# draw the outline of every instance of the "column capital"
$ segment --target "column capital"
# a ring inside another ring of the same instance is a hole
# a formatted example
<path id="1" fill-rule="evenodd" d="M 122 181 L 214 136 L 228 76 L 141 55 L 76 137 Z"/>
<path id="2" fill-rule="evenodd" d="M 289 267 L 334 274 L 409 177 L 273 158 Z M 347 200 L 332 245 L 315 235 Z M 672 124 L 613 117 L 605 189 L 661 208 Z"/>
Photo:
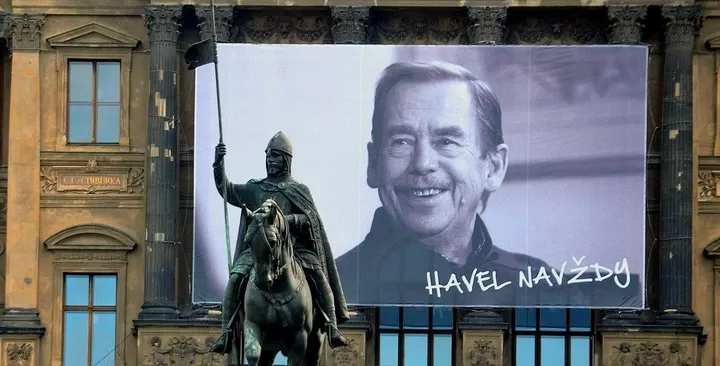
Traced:
<path id="1" fill-rule="evenodd" d="M 40 50 L 41 30 L 45 22 L 45 14 L 25 14 L 14 14 L 8 17 L 9 26 L 10 44 L 11 50 Z"/>
<path id="2" fill-rule="evenodd" d="M 217 39 L 218 43 L 225 43 L 230 42 L 230 37 L 234 19 L 234 7 L 230 6 L 215 6 L 215 12 Z M 210 6 L 198 6 L 196 9 L 196 14 L 198 23 L 197 26 L 199 30 L 201 40 L 207 39 L 211 38 L 212 32 L 212 12 Z"/>
<path id="3" fill-rule="evenodd" d="M 368 23 L 370 12 L 370 7 L 366 6 L 331 6 L 331 31 L 334 43 L 339 44 L 358 44 L 367 43 L 369 26 Z"/>
<path id="4" fill-rule="evenodd" d="M 143 15 L 144 23 L 148 30 L 150 42 L 158 41 L 178 42 L 179 30 L 182 11 L 181 6 L 169 6 L 163 5 L 155 6 L 146 6 Z"/>
<path id="5" fill-rule="evenodd" d="M 666 43 L 693 43 L 694 39 L 702 24 L 702 9 L 700 5 L 663 5 L 661 10 L 662 16 L 666 23 L 665 25 Z"/>
<path id="6" fill-rule="evenodd" d="M 608 18 L 610 21 L 608 38 L 609 44 L 636 44 L 641 43 L 642 33 L 644 26 L 643 21 L 647 14 L 647 5 L 612 5 L 608 7 Z"/>
<path id="7" fill-rule="evenodd" d="M 507 17 L 508 6 L 467 6 L 469 20 L 471 25 L 467 28 L 467 31 L 471 44 L 485 44 L 489 45 L 502 44 L 504 24 Z"/>

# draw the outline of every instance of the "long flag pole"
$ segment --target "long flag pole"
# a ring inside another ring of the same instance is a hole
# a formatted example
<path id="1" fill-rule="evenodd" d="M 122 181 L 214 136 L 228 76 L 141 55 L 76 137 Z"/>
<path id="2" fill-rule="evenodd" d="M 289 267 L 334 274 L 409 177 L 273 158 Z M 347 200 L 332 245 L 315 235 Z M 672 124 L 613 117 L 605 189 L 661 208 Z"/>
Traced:
<path id="1" fill-rule="evenodd" d="M 219 133 L 219 144 L 223 144 L 223 129 L 221 107 L 220 79 L 219 77 L 217 47 L 217 35 L 215 9 L 215 0 L 210 0 L 211 24 L 211 34 L 210 43 L 208 44 L 207 40 L 199 42 L 190 46 L 186 52 L 185 57 L 185 61 L 188 65 L 188 69 L 191 70 L 208 63 L 213 62 L 214 66 L 216 96 Z M 233 261 L 231 250 L 227 194 L 227 181 L 225 171 L 225 162 L 223 156 L 221 164 L 221 170 L 223 178 L 222 185 L 222 189 L 225 229 L 225 237 L 227 252 L 228 269 L 231 270 Z M 240 331 L 236 336 L 239 346 L 235 353 L 237 365 L 242 364 L 243 354 L 241 337 L 242 335 Z M 231 332 L 232 326 L 239 310 L 239 307 L 232 316 L 228 325 L 228 329 L 223 331 Z M 230 354 L 228 354 L 227 364 L 232 364 L 230 360 Z M 228 342 L 232 339 L 231 334 L 227 335 Z"/>

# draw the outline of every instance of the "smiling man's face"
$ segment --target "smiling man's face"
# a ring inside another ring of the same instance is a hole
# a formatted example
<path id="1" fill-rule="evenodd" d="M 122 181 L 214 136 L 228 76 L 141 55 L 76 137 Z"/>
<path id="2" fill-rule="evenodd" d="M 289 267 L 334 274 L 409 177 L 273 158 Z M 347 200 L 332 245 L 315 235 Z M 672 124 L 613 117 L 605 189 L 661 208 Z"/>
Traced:
<path id="1" fill-rule="evenodd" d="M 492 163 L 482 155 L 477 118 L 467 85 L 462 82 L 446 82 L 438 84 L 400 82 L 391 89 L 386 99 L 383 125 L 379 126 L 381 139 L 367 145 L 370 158 L 368 169 L 368 185 L 378 189 L 380 200 L 389 214 L 397 223 L 421 237 L 439 234 L 455 225 L 474 221 L 475 214 L 479 208 L 483 191 L 495 189 L 492 173 Z"/>

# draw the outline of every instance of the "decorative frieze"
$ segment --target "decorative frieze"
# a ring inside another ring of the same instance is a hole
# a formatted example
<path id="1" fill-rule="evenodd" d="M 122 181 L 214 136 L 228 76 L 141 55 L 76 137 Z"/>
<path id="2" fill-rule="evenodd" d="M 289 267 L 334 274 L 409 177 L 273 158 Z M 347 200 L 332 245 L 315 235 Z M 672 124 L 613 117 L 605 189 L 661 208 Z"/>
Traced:
<path id="1" fill-rule="evenodd" d="M 22 14 L 20 15 L 13 15 L 9 17 L 11 43 L 10 44 L 12 50 L 40 50 L 41 30 L 45 22 L 45 15 L 36 15 Z"/>
<path id="2" fill-rule="evenodd" d="M 510 43 L 519 44 L 542 45 L 566 45 L 589 44 L 601 44 L 605 43 L 605 29 L 596 20 L 589 17 L 578 14 L 573 16 L 569 14 L 548 14 L 540 16 L 536 16 L 528 14 L 515 23 L 509 26 L 510 32 Z"/>
<path id="3" fill-rule="evenodd" d="M 667 365 L 688 366 L 697 365 L 697 338 L 692 336 L 681 336 L 673 334 L 653 333 L 640 333 L 631 335 L 626 333 L 609 333 L 603 335 L 603 364 L 617 366 L 650 366 Z"/>
<path id="4" fill-rule="evenodd" d="M 320 44 L 331 43 L 330 20 L 325 13 L 304 12 L 300 13 L 287 12 L 283 13 L 277 12 L 267 12 L 247 11 L 242 13 L 239 23 L 240 27 L 239 42 L 254 43 L 313 44 Z"/>
<path id="5" fill-rule="evenodd" d="M 468 7 L 468 16 L 470 20 L 470 24 L 467 30 L 470 42 L 473 44 L 489 44 L 491 45 L 503 43 L 504 35 L 504 24 L 507 17 L 507 7 L 500 7 L 487 6 L 483 7 Z"/>
<path id="6" fill-rule="evenodd" d="M 608 7 L 608 17 L 611 23 L 609 27 L 608 38 L 608 42 L 612 44 L 635 44 L 640 43 L 642 38 L 643 22 L 647 14 L 647 6 L 643 5 L 614 5 Z"/>
<path id="7" fill-rule="evenodd" d="M 225 365 L 225 359 L 222 355 L 208 351 L 215 341 L 215 337 L 206 337 L 202 343 L 198 338 L 185 336 L 161 337 L 152 337 L 146 352 L 142 356 L 142 366 L 170 365 L 187 366 L 193 365 L 216 366 Z"/>
<path id="8" fill-rule="evenodd" d="M 33 345 L 29 343 L 8 343 L 6 347 L 6 351 L 7 363 L 8 366 L 27 366 L 31 365 L 31 361 L 33 358 Z"/>
<path id="9" fill-rule="evenodd" d="M 379 12 L 374 16 L 372 36 L 372 43 L 387 44 L 405 44 L 410 45 L 414 44 L 423 45 L 468 44 L 468 39 L 467 29 L 468 25 L 467 17 L 460 13 L 454 12 L 440 13 L 442 12 L 426 13 L 417 11 L 413 12 L 405 10 L 401 12 Z"/>
<path id="10" fill-rule="evenodd" d="M 370 7 L 346 6 L 333 6 L 331 9 L 331 29 L 333 40 L 335 44 L 359 44 L 366 43 L 368 39 L 368 22 L 370 11 Z"/>
<path id="11" fill-rule="evenodd" d="M 720 157 L 708 156 L 699 156 L 698 161 L 696 195 L 698 203 L 698 211 L 700 214 L 711 213 L 711 214 L 720 213 Z"/>

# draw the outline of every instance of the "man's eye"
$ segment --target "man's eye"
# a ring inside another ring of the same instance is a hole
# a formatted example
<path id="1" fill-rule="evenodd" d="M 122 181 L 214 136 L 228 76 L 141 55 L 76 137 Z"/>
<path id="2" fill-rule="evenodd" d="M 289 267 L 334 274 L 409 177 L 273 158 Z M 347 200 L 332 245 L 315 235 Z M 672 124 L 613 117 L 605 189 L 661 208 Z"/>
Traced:
<path id="1" fill-rule="evenodd" d="M 441 146 L 448 146 L 457 145 L 459 144 L 454 141 L 449 139 L 442 139 L 438 141 L 437 144 Z"/>
<path id="2" fill-rule="evenodd" d="M 395 139 L 391 140 L 391 145 L 396 146 L 401 146 L 408 145 L 411 143 L 409 139 L 404 139 L 400 138 L 402 139 Z"/>

